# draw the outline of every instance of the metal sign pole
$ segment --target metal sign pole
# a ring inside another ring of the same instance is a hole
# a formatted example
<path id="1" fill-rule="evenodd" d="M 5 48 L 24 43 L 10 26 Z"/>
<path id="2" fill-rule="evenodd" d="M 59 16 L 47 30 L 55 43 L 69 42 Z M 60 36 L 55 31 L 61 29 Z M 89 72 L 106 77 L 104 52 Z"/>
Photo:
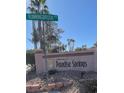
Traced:
<path id="1" fill-rule="evenodd" d="M 45 32 L 46 28 L 45 30 L 46 26 L 44 20 L 42 21 L 43 25 L 43 35 L 44 47 L 43 46 L 44 54 L 45 63 L 46 73 L 46 80 L 47 78 L 46 83 L 48 87 L 48 72 L 47 65 L 47 61 L 46 48 L 46 41 L 45 37 L 46 39 L 45 34 Z M 44 14 L 44 12 L 43 10 L 42 14 Z M 43 9 L 44 11 L 44 7 Z"/>
<path id="2" fill-rule="evenodd" d="M 45 33 L 45 25 L 43 20 L 43 35 L 44 47 L 43 46 L 44 53 L 45 65 L 46 71 L 46 75 L 48 81 L 48 74 L 47 63 L 47 59 L 46 50 L 46 46 Z"/>

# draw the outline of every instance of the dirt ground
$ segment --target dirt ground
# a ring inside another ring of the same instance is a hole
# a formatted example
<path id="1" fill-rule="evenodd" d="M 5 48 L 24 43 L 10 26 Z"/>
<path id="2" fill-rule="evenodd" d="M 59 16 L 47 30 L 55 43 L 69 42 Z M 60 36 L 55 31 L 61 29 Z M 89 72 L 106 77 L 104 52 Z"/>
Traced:
<path id="1" fill-rule="evenodd" d="M 48 75 L 50 76 L 46 79 L 43 75 L 43 74 L 36 75 L 35 70 L 33 73 L 33 71 L 29 73 L 26 75 L 26 84 L 38 84 L 40 83 L 42 87 L 46 86 L 47 83 L 64 82 L 71 80 L 73 81 L 73 84 L 70 86 L 64 87 L 59 89 L 53 90 L 54 92 L 48 92 L 51 93 L 86 93 L 86 89 L 87 91 L 86 87 L 87 83 L 86 84 L 87 80 L 89 82 L 88 80 L 93 81 L 91 80 L 96 80 L 97 82 L 97 73 L 95 72 L 87 72 L 83 73 L 83 76 L 80 71 L 64 71 L 58 72 L 52 75 Z M 59 92 L 55 92 L 56 91 L 61 91 Z M 96 93 L 96 92 L 97 91 L 93 92 Z"/>

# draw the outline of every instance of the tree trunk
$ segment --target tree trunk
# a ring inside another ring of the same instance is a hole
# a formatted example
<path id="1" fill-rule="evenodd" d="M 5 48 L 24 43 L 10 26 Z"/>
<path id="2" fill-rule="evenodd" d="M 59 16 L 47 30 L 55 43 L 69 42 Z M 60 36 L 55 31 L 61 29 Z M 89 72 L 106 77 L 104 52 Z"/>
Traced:
<path id="1" fill-rule="evenodd" d="M 32 21 L 32 25 L 33 29 L 32 27 L 33 31 L 35 31 L 36 27 L 35 26 L 35 21 Z M 37 49 L 37 41 L 33 41 L 34 45 L 34 48 Z"/>
<path id="2" fill-rule="evenodd" d="M 34 48 L 37 49 L 37 44 L 38 43 L 34 42 Z"/>
<path id="3" fill-rule="evenodd" d="M 43 45 L 42 47 L 43 44 L 42 39 L 42 34 L 41 25 L 41 21 L 38 21 L 38 28 L 40 40 L 40 49 L 43 49 Z"/>

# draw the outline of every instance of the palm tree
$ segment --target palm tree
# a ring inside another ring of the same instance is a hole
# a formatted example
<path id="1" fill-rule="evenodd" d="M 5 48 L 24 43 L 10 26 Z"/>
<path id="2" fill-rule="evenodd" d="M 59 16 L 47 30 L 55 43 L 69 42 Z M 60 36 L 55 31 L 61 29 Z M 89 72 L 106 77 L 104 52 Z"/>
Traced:
<path id="1" fill-rule="evenodd" d="M 37 29 L 36 31 L 35 21 L 32 21 L 32 28 L 33 32 L 32 33 L 32 37 L 31 42 L 34 43 L 34 49 L 37 49 L 37 45 L 39 41 L 38 34 Z M 36 13 L 38 11 L 36 9 L 33 5 L 33 0 L 30 1 L 32 1 L 30 6 L 28 8 L 31 13 Z"/>
<path id="2" fill-rule="evenodd" d="M 46 12 L 45 8 L 46 10 L 47 6 L 45 4 L 46 0 L 30 0 L 31 4 L 30 7 L 28 7 L 31 11 L 32 9 L 34 13 L 43 13 L 44 10 Z M 38 21 L 38 29 L 37 29 L 39 34 L 40 46 L 41 49 L 43 49 L 43 40 L 44 42 L 43 37 L 43 32 L 41 26 L 42 25 L 44 24 L 41 24 L 41 21 Z"/>
<path id="3" fill-rule="evenodd" d="M 29 8 L 33 10 L 34 11 L 36 12 L 34 13 L 48 14 L 49 13 L 47 5 L 45 5 L 46 0 L 30 0 L 32 6 L 30 7 Z M 48 44 L 44 41 L 47 41 L 45 40 L 46 36 L 45 34 L 47 33 L 45 33 L 47 30 L 47 22 L 42 22 L 41 24 L 41 21 L 38 21 L 38 28 L 37 29 L 39 34 L 40 48 L 40 49 L 44 49 L 44 45 Z M 48 35 L 51 37 L 54 37 L 52 36 Z M 45 31 L 44 32 L 44 30 L 45 30 Z"/>
<path id="4" fill-rule="evenodd" d="M 38 22 L 38 26 L 37 30 L 39 35 L 38 38 L 39 36 L 40 45 L 40 49 L 44 49 L 45 46 L 47 51 L 48 50 L 51 48 L 51 44 L 56 43 L 58 43 L 59 42 L 60 34 L 61 33 L 65 32 L 61 29 L 59 28 L 58 27 L 58 26 L 56 22 L 48 21 L 41 21 L 43 22 L 39 21 Z M 50 14 L 50 11 L 49 13 L 47 5 L 45 5 L 46 0 L 31 0 L 32 7 L 31 5 L 30 10 L 31 8 L 34 12 L 35 10 L 35 13 L 48 14 Z"/>
<path id="5" fill-rule="evenodd" d="M 72 52 L 74 50 L 74 46 L 75 40 L 73 39 L 71 39 L 72 45 Z"/>
<path id="6" fill-rule="evenodd" d="M 83 45 L 82 46 L 83 49 L 87 49 L 87 45 L 85 44 Z"/>
<path id="7" fill-rule="evenodd" d="M 34 48 L 37 49 L 37 45 L 39 41 L 38 33 L 35 27 L 33 27 L 34 29 L 33 30 L 32 37 L 32 41 L 34 44 Z M 35 26 L 35 25 L 34 24 L 34 26 Z"/>
<path id="8" fill-rule="evenodd" d="M 98 42 L 94 43 L 94 47 L 97 47 L 97 43 Z"/>
<path id="9" fill-rule="evenodd" d="M 64 52 L 65 51 L 67 46 L 63 44 L 60 46 L 61 52 Z"/>
<path id="10" fill-rule="evenodd" d="M 74 44 L 75 40 L 73 39 L 67 39 L 68 43 L 68 47 L 69 51 L 73 51 L 74 49 Z"/>

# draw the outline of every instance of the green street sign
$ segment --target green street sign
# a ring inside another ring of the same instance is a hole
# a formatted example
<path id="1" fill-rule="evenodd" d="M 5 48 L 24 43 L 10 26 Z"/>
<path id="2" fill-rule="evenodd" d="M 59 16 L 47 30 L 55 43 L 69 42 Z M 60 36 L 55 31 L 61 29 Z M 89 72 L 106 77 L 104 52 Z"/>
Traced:
<path id="1" fill-rule="evenodd" d="M 33 14 L 29 13 L 31 14 L 26 14 L 26 19 L 29 20 L 35 20 L 48 21 L 58 21 L 58 16 L 57 15 L 45 14 Z"/>

